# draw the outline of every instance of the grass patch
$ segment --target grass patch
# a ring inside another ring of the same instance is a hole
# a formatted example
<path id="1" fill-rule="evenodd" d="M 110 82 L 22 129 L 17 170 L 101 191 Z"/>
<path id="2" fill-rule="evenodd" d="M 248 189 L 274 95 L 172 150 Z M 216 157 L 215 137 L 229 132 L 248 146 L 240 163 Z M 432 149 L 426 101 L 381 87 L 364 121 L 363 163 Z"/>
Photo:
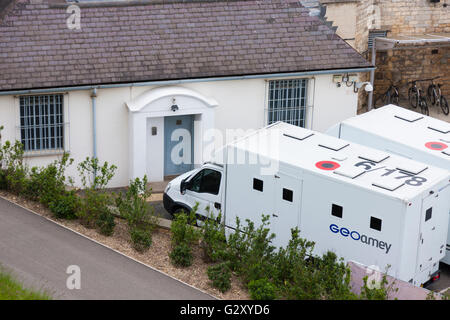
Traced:
<path id="1" fill-rule="evenodd" d="M 9 273 L 2 268 L 0 268 L 0 300 L 51 300 L 52 298 L 46 292 L 33 290 L 26 288 Z"/>

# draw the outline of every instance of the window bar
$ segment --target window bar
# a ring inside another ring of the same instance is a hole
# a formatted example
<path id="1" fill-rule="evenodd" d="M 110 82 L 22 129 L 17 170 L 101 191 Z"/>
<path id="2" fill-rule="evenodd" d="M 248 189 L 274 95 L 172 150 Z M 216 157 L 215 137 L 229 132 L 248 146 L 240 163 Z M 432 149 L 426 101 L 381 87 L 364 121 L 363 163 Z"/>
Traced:
<path id="1" fill-rule="evenodd" d="M 52 96 L 53 104 L 53 109 L 54 111 L 53 116 L 54 120 L 53 123 L 53 134 L 52 149 L 55 149 L 57 145 L 57 137 L 56 139 L 57 134 L 56 130 L 57 118 L 57 109 L 56 96 L 54 95 Z"/>

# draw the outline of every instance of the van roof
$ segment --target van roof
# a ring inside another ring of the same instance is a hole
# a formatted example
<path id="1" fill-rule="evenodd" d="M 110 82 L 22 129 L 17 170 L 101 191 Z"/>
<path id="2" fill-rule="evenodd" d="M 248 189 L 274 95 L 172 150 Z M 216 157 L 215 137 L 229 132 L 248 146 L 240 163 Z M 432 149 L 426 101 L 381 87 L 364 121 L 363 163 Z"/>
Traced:
<path id="1" fill-rule="evenodd" d="M 341 122 L 342 127 L 350 126 L 399 143 L 403 144 L 420 151 L 448 161 L 450 168 L 450 123 L 427 116 L 404 108 L 393 105 L 388 105 L 354 117 Z"/>
<path id="2" fill-rule="evenodd" d="M 277 122 L 227 145 L 227 147 L 250 152 L 259 156 L 259 160 L 264 159 L 275 160 L 312 173 L 330 177 L 332 179 L 352 184 L 407 201 L 412 199 L 426 190 L 445 180 L 449 183 L 450 173 L 445 170 L 395 155 L 299 127 L 281 122 Z M 263 166 L 269 167 L 268 161 L 264 161 Z M 238 156 L 234 153 L 237 162 Z"/>

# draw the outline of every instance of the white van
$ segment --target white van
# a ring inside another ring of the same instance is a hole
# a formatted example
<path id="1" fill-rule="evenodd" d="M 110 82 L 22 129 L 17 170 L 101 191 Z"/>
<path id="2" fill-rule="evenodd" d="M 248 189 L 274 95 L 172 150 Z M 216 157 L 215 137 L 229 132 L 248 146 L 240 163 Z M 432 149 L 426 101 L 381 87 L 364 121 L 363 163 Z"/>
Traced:
<path id="1" fill-rule="evenodd" d="M 393 105 L 388 105 L 348 119 L 329 129 L 326 133 L 336 137 L 365 145 L 374 148 L 439 167 L 450 171 L 450 123 L 427 116 L 410 110 Z M 450 226 L 446 248 L 447 253 L 442 262 L 450 265 Z M 450 202 L 450 197 L 446 200 Z"/>
<path id="2" fill-rule="evenodd" d="M 260 222 L 262 213 L 271 215 L 271 229 L 276 235 L 274 246 L 285 246 L 289 241 L 291 228 L 298 227 L 303 237 L 316 243 L 314 252 L 319 255 L 331 249 L 347 261 L 352 260 L 368 266 L 378 266 L 382 271 L 390 264 L 389 275 L 420 286 L 437 275 L 440 259 L 444 256 L 450 205 L 447 200 L 450 196 L 450 172 L 343 140 L 284 123 L 276 123 L 226 146 L 216 157 L 216 163 L 208 163 L 171 181 L 164 194 L 164 207 L 172 214 L 182 209 L 189 210 L 199 202 L 199 214 L 206 214 L 207 207 L 216 212 L 222 211 L 224 223 L 228 230 L 236 230 L 235 218 L 250 219 L 256 223 Z"/>

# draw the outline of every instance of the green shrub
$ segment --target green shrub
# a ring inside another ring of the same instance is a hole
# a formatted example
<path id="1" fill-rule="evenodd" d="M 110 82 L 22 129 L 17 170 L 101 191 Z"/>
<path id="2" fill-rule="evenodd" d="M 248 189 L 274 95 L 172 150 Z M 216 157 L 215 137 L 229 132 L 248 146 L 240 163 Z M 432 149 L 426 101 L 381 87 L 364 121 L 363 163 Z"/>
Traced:
<path id="1" fill-rule="evenodd" d="M 171 224 L 172 250 L 169 255 L 174 266 L 186 267 L 191 265 L 193 260 L 192 247 L 200 239 L 200 232 L 195 228 L 196 221 L 196 217 L 195 213 L 198 207 L 198 203 L 188 215 L 184 211 L 175 215 L 175 217 Z"/>
<path id="2" fill-rule="evenodd" d="M 105 189 L 108 183 L 113 178 L 114 173 L 117 168 L 115 165 L 110 165 L 106 162 L 101 166 L 97 158 L 87 158 L 80 163 L 77 168 L 79 172 L 82 183 L 84 187 L 84 195 L 81 199 L 81 205 L 77 215 L 83 225 L 90 228 L 97 227 L 102 234 L 109 235 L 113 233 L 115 225 L 113 217 L 110 208 L 113 202 L 111 196 L 107 193 Z"/>
<path id="3" fill-rule="evenodd" d="M 99 190 L 104 189 L 113 177 L 117 168 L 115 165 L 109 165 L 108 162 L 104 162 L 103 165 L 100 165 L 98 158 L 91 158 L 87 157 L 85 160 L 78 164 L 77 168 L 80 175 L 81 181 L 85 189 L 89 188 Z"/>
<path id="4" fill-rule="evenodd" d="M 152 243 L 152 236 L 150 231 L 148 230 L 141 229 L 137 228 L 134 228 L 130 230 L 130 234 L 133 246 L 133 248 L 139 252 L 143 252 L 149 249 Z"/>
<path id="5" fill-rule="evenodd" d="M 90 189 L 86 189 L 84 195 L 80 200 L 80 207 L 76 214 L 80 221 L 83 225 L 89 228 L 95 228 L 100 215 L 107 210 L 109 210 L 108 208 L 111 203 L 111 198 L 107 193 L 94 190 Z"/>
<path id="6" fill-rule="evenodd" d="M 299 237 L 299 230 L 296 228 L 291 230 L 291 240 L 286 248 L 281 248 L 276 255 L 274 261 L 274 267 L 272 275 L 272 281 L 277 287 L 277 291 L 278 295 L 286 299 L 292 300 L 296 299 L 303 300 L 309 299 L 342 300 L 354 299 L 357 297 L 351 292 L 350 283 L 350 269 L 332 252 L 327 252 L 321 257 L 313 255 L 314 243 L 306 240 Z"/>
<path id="7" fill-rule="evenodd" d="M 253 300 L 273 300 L 277 298 L 276 293 L 276 289 L 275 285 L 265 278 L 261 279 L 255 280 L 253 280 L 249 282 L 248 287 L 250 295 Z"/>
<path id="8" fill-rule="evenodd" d="M 187 267 L 191 265 L 193 260 L 192 250 L 186 243 L 182 243 L 177 245 L 171 250 L 170 257 L 172 264 L 173 264 L 178 267 Z"/>
<path id="9" fill-rule="evenodd" d="M 7 188 L 6 171 L 1 169 L 0 170 L 0 189 L 2 190 L 6 190 Z"/>
<path id="10" fill-rule="evenodd" d="M 226 243 L 225 228 L 222 222 L 222 216 L 220 212 L 216 218 L 213 213 L 209 212 L 207 219 L 203 223 L 201 227 L 201 246 L 203 250 L 203 258 L 205 262 L 216 262 L 224 260 L 226 257 Z"/>
<path id="11" fill-rule="evenodd" d="M 99 215 L 96 221 L 96 225 L 99 230 L 101 234 L 108 236 L 112 235 L 114 231 L 115 223 L 113 214 L 107 209 L 104 209 Z"/>
<path id="12" fill-rule="evenodd" d="M 28 184 L 27 173 L 28 170 L 26 166 L 19 166 L 17 167 L 8 169 L 6 175 L 6 180 L 7 190 L 17 195 L 24 194 Z"/>
<path id="13" fill-rule="evenodd" d="M 182 244 L 186 244 L 187 246 L 191 246 L 197 242 L 200 238 L 200 234 L 199 230 L 195 227 L 196 221 L 196 211 L 198 207 L 198 203 L 189 214 L 189 215 L 183 212 L 176 214 L 174 219 L 171 224 L 172 244 L 175 246 Z"/>
<path id="14" fill-rule="evenodd" d="M 227 291 L 231 288 L 231 272 L 229 267 L 227 263 L 223 262 L 216 265 L 212 266 L 209 267 L 207 271 L 208 277 L 211 281 L 212 286 L 218 289 L 223 293 Z"/>
<path id="15" fill-rule="evenodd" d="M 39 200 L 43 205 L 47 206 L 57 197 L 65 192 L 66 184 L 71 184 L 72 182 L 71 178 L 66 180 L 65 174 L 66 168 L 73 163 L 73 159 L 69 158 L 69 153 L 64 153 L 60 160 L 55 161 L 47 166 L 40 168 L 34 167 L 31 169 L 29 181 L 27 187 L 24 191 L 24 195 L 33 200 Z"/>
<path id="16" fill-rule="evenodd" d="M 68 219 L 76 219 L 76 213 L 80 205 L 80 201 L 75 192 L 71 191 L 72 192 L 66 192 L 57 196 L 54 200 L 50 202 L 49 207 L 51 211 L 57 218 Z"/>
<path id="17" fill-rule="evenodd" d="M 391 293 L 396 292 L 399 290 L 395 285 L 395 281 L 389 282 L 387 278 L 387 274 L 390 267 L 389 264 L 386 269 L 381 278 L 380 283 L 376 284 L 373 279 L 369 284 L 369 277 L 367 276 L 363 277 L 363 285 L 361 288 L 360 299 L 365 300 L 388 300 Z M 427 296 L 427 300 L 434 297 L 432 294 L 431 296 Z"/>
<path id="18" fill-rule="evenodd" d="M 137 178 L 131 182 L 126 192 L 121 192 L 116 199 L 116 205 L 120 214 L 128 222 L 128 229 L 133 245 L 136 250 L 141 252 L 147 250 L 151 245 L 152 241 L 151 234 L 157 224 L 157 219 L 153 209 L 148 203 L 147 200 L 151 194 L 151 190 L 148 186 L 147 178 L 145 175 L 143 179 Z"/>
<path id="19" fill-rule="evenodd" d="M 245 285 L 252 280 L 260 279 L 268 275 L 273 273 L 273 261 L 275 248 L 271 243 L 275 236 L 270 230 L 269 226 L 270 224 L 268 215 L 262 215 L 262 222 L 257 229 L 254 223 L 247 219 L 245 226 L 241 227 L 239 219 L 236 219 L 236 229 L 241 231 L 230 234 L 228 240 L 227 259 L 230 263 L 230 267 L 242 277 Z"/>
<path id="20" fill-rule="evenodd" d="M 4 182 L 6 189 L 16 194 L 21 194 L 25 188 L 27 184 L 27 177 L 28 169 L 26 165 L 24 164 L 23 159 L 24 152 L 22 143 L 19 141 L 15 141 L 13 145 L 10 141 L 6 141 L 3 145 L 0 146 L 0 168 L 4 173 Z"/>

